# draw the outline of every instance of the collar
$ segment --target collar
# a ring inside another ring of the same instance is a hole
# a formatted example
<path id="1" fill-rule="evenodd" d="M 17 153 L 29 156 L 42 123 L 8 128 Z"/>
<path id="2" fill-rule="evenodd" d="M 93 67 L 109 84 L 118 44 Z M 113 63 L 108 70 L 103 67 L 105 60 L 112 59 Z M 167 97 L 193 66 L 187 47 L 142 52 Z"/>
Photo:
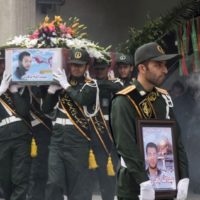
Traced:
<path id="1" fill-rule="evenodd" d="M 85 77 L 83 76 L 79 77 L 75 77 L 71 76 L 69 80 L 70 85 L 75 86 L 79 84 L 80 83 L 85 83 Z"/>
<path id="2" fill-rule="evenodd" d="M 132 79 L 132 82 L 136 87 L 141 96 L 143 96 L 147 94 L 149 92 L 145 91 L 145 90 L 141 84 L 142 83 L 138 82 L 135 78 L 133 81 Z"/>
<path id="3" fill-rule="evenodd" d="M 159 96 L 157 89 L 155 87 L 151 90 L 153 91 L 146 91 L 139 81 L 138 81 L 135 79 L 133 79 L 132 82 L 135 86 L 136 84 L 136 87 L 141 96 L 144 96 L 148 94 L 150 95 L 151 93 L 157 96 Z"/>

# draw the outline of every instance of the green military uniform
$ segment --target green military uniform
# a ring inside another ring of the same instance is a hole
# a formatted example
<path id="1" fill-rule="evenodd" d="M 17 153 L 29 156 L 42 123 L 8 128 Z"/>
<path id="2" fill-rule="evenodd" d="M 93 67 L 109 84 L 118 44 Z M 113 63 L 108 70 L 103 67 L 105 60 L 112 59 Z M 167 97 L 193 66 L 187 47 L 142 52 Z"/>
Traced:
<path id="1" fill-rule="evenodd" d="M 44 200 L 45 198 L 45 190 L 48 174 L 48 146 L 50 142 L 50 138 L 52 130 L 52 124 L 51 119 L 50 119 L 42 113 L 41 109 L 40 108 L 40 103 L 41 99 L 45 99 L 44 98 L 47 93 L 47 90 L 45 86 L 37 87 L 32 86 L 30 89 L 31 97 L 32 97 L 30 114 L 31 116 L 31 121 L 33 136 L 36 141 L 37 149 L 37 156 L 33 158 L 32 159 L 31 167 L 30 182 L 29 187 L 28 196 L 27 200 Z"/>
<path id="2" fill-rule="evenodd" d="M 29 114 L 29 99 L 27 101 L 26 96 L 27 92 L 25 90 L 23 96 L 18 93 L 13 93 L 8 92 L 1 95 L 0 110 L 0 172 L 0 182 L 4 192 L 5 200 L 25 200 L 28 187 L 29 174 L 31 161 L 30 154 L 30 149 L 31 137 L 29 129 L 27 125 L 21 117 L 27 118 Z M 8 105 L 16 111 L 17 115 L 13 113 L 6 105 Z"/>
<path id="3" fill-rule="evenodd" d="M 133 57 L 131 55 L 127 55 L 122 53 L 116 53 L 115 57 L 116 63 L 116 68 L 118 68 L 120 64 L 121 65 L 126 65 L 128 68 L 128 66 L 132 66 L 133 68 Z M 117 71 L 117 69 L 115 69 L 116 72 L 114 73 L 118 76 L 116 77 L 119 77 L 124 86 L 125 87 L 130 85 L 131 84 L 133 75 L 131 71 L 131 75 L 130 73 L 128 77 L 123 77 L 123 79 Z"/>
<path id="4" fill-rule="evenodd" d="M 55 95 L 48 94 L 44 102 L 42 107 L 44 112 L 47 113 L 51 112 L 54 106 L 58 103 L 55 124 L 53 128 L 53 133 L 51 139 L 49 150 L 48 171 L 48 178 L 46 194 L 45 200 L 58 200 L 63 199 L 63 195 L 65 190 L 69 200 L 79 200 L 86 199 L 88 200 L 92 198 L 91 172 L 88 166 L 88 159 L 90 147 L 90 143 L 86 137 L 80 132 L 78 128 L 74 126 L 73 121 L 66 114 L 61 104 L 62 100 L 65 100 L 66 95 L 70 97 L 72 101 L 81 107 L 83 105 L 87 106 L 91 106 L 95 103 L 96 93 L 96 88 L 88 86 L 87 80 L 83 77 L 76 78 L 72 76 L 70 81 L 71 85 L 66 91 L 59 91 L 55 93 Z M 68 112 L 77 117 L 76 113 L 72 107 Z M 60 98 L 59 104 L 58 102 L 58 98 Z M 83 121 L 78 119 L 79 122 Z M 90 135 L 87 132 L 86 135 Z M 88 121 L 86 120 L 84 123 Z"/>
<path id="5" fill-rule="evenodd" d="M 174 117 L 172 111 L 172 105 L 170 102 L 170 98 L 164 90 L 154 88 L 152 92 L 146 92 L 142 86 L 139 82 L 135 80 L 132 85 L 119 92 L 112 102 L 111 115 L 111 124 L 112 130 L 118 153 L 121 155 L 122 161 L 122 165 L 119 170 L 118 177 L 117 194 L 120 200 L 137 200 L 140 192 L 139 184 L 149 179 L 145 170 L 144 160 L 142 159 L 142 155 L 139 150 L 136 139 L 136 127 L 137 119 L 140 118 L 173 119 Z M 177 138 L 176 142 L 178 158 L 178 164 L 180 175 L 179 173 L 180 178 L 188 177 L 188 167 L 187 158 L 181 140 L 180 136 L 180 132 L 178 130 L 177 134 Z M 142 105 L 147 108 L 150 105 L 152 105 L 152 112 L 148 112 L 146 109 L 142 109 Z M 167 103 L 165 99 L 168 99 L 168 103 Z"/>
<path id="6" fill-rule="evenodd" d="M 109 108 L 110 102 L 115 92 L 119 91 L 122 87 L 121 83 L 119 81 L 115 80 L 97 80 L 100 91 L 99 95 L 100 99 L 100 106 L 104 119 L 99 121 L 103 126 L 104 122 L 106 124 L 108 129 L 106 129 L 104 124 L 104 127 L 105 130 L 101 133 L 103 141 L 111 154 L 112 161 L 114 168 L 115 173 L 117 169 L 118 159 L 117 153 L 112 141 L 111 142 L 109 137 L 110 131 L 108 123 L 109 117 Z M 94 131 L 93 133 L 92 142 L 97 162 L 98 166 L 98 167 L 95 171 L 95 173 L 99 182 L 101 194 L 103 200 L 113 200 L 116 192 L 116 176 L 109 176 L 107 172 L 107 169 L 108 155 L 103 147 L 102 143 L 99 139 L 96 132 Z M 105 137 L 106 133 L 107 137 Z"/>

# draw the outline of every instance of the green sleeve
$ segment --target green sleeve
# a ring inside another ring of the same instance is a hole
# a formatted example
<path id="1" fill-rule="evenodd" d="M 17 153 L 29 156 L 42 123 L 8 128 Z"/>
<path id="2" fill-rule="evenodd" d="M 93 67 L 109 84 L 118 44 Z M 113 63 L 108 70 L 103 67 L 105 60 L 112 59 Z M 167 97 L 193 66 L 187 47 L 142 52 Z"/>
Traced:
<path id="1" fill-rule="evenodd" d="M 112 93 L 114 94 L 121 90 L 122 88 L 123 90 L 123 86 L 119 81 L 103 80 L 98 80 L 98 85 L 100 89 L 106 89 Z"/>
<path id="2" fill-rule="evenodd" d="M 144 161 L 141 154 L 138 146 L 136 143 L 136 124 L 135 124 L 137 113 L 136 115 L 136 111 L 126 96 L 118 96 L 112 101 L 111 114 L 111 126 L 117 150 L 124 160 L 128 170 L 135 181 L 139 184 L 144 181 L 148 180 L 147 173 L 146 175 Z"/>
<path id="3" fill-rule="evenodd" d="M 23 96 L 21 96 L 18 92 L 16 93 L 11 93 L 11 97 L 13 101 L 13 103 L 15 107 L 16 111 L 19 115 L 19 116 L 23 117 L 27 117 L 29 115 L 30 107 L 30 100 L 28 97 L 27 99 Z"/>
<path id="4" fill-rule="evenodd" d="M 175 119 L 176 123 L 177 126 L 176 131 L 176 142 L 177 154 L 178 164 L 178 168 L 180 179 L 184 178 L 188 178 L 189 176 L 188 161 L 186 152 L 182 142 L 181 135 L 181 130 L 179 125 L 176 119 L 172 109 L 171 109 L 170 113 L 170 117 L 171 115 L 174 120 Z"/>
<path id="5" fill-rule="evenodd" d="M 52 112 L 54 108 L 58 101 L 59 92 L 54 93 L 56 94 L 50 94 L 48 92 L 46 96 L 43 100 L 42 107 L 42 111 L 46 114 L 48 114 Z"/>
<path id="6" fill-rule="evenodd" d="M 92 87 L 87 85 L 81 89 L 78 89 L 73 87 L 69 87 L 66 91 L 69 96 L 80 105 L 84 106 L 88 106 L 94 104 L 96 99 L 96 91 L 97 91 L 96 87 Z"/>

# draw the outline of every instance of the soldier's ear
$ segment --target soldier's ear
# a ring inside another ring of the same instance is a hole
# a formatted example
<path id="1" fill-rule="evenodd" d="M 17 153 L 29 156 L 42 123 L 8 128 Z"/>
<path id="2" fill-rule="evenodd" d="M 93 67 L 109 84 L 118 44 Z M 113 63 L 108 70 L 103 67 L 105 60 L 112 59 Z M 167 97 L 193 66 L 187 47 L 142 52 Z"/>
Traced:
<path id="1" fill-rule="evenodd" d="M 130 71 L 132 72 L 134 67 L 133 65 L 130 65 L 130 69 L 131 67 Z"/>
<path id="2" fill-rule="evenodd" d="M 143 64 L 139 64 L 138 67 L 138 72 L 141 73 L 145 73 L 146 71 L 146 66 Z"/>
<path id="3" fill-rule="evenodd" d="M 89 70 L 90 65 L 88 64 L 86 64 L 86 70 Z"/>

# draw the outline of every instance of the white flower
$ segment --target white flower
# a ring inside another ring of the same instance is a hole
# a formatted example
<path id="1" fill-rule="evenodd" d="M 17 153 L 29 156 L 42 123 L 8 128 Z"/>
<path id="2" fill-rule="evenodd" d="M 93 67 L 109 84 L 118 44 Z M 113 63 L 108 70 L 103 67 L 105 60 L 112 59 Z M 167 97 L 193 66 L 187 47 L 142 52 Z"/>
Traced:
<path id="1" fill-rule="evenodd" d="M 38 39 L 31 39 L 27 38 L 25 41 L 25 43 L 24 43 L 27 48 L 31 48 L 35 47 L 38 41 Z"/>
<path id="2" fill-rule="evenodd" d="M 100 58 L 106 60 L 105 55 L 108 55 L 108 52 L 105 51 L 105 49 L 98 45 L 98 44 L 86 39 L 73 38 L 69 38 L 71 37 L 69 34 L 67 38 L 57 37 L 51 37 L 50 39 L 53 44 L 57 47 L 59 47 L 60 42 L 61 44 L 65 43 L 67 47 L 72 48 L 83 48 L 87 51 L 90 56 L 91 57 L 99 59 Z M 22 35 L 18 36 L 15 36 L 14 39 L 8 41 L 6 44 L 12 46 L 16 46 L 30 48 L 40 48 L 45 46 L 45 40 L 41 41 L 39 45 L 38 42 L 38 38 L 32 39 L 31 39 L 29 35 Z"/>

